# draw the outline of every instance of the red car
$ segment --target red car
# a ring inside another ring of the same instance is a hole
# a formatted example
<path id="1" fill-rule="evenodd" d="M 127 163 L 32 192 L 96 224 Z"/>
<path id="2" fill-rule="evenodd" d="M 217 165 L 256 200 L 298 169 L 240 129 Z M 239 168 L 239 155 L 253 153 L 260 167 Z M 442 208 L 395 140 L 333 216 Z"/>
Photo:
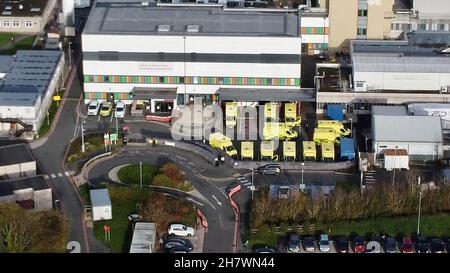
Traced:
<path id="1" fill-rule="evenodd" d="M 408 236 L 403 238 L 402 247 L 402 252 L 405 253 L 413 253 L 414 251 L 413 245 L 411 237 Z"/>
<path id="2" fill-rule="evenodd" d="M 365 241 L 363 237 L 358 236 L 354 238 L 353 243 L 353 247 L 354 253 L 364 253 L 365 251 Z"/>

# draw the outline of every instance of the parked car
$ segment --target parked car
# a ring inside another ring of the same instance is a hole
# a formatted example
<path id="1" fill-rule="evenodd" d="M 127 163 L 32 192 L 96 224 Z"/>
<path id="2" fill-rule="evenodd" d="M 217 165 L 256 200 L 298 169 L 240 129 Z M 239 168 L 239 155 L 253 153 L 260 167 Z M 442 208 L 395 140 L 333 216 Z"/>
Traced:
<path id="1" fill-rule="evenodd" d="M 169 235 L 182 236 L 192 236 L 196 233 L 195 232 L 194 228 L 186 226 L 182 224 L 173 224 L 169 226 L 168 233 Z"/>
<path id="2" fill-rule="evenodd" d="M 178 246 L 176 247 L 170 248 L 169 252 L 172 253 L 188 253 L 191 251 L 187 248 L 182 246 Z"/>
<path id="3" fill-rule="evenodd" d="M 353 249 L 354 253 L 364 253 L 365 251 L 365 240 L 364 238 L 360 236 L 356 236 L 353 240 Z"/>
<path id="4" fill-rule="evenodd" d="M 293 252 L 298 253 L 300 250 L 300 242 L 299 235 L 296 233 L 290 233 L 288 237 L 288 250 L 289 252 Z"/>
<path id="5" fill-rule="evenodd" d="M 314 252 L 316 249 L 316 243 L 314 237 L 308 236 L 307 236 L 303 238 L 303 246 L 305 251 L 308 252 Z"/>
<path id="6" fill-rule="evenodd" d="M 426 238 L 422 237 L 418 237 L 417 239 L 416 250 L 417 253 L 429 253 L 429 244 Z"/>
<path id="7" fill-rule="evenodd" d="M 327 234 L 322 234 L 321 236 L 320 234 L 319 248 L 321 252 L 326 252 L 330 251 L 330 245 L 329 238 Z"/>
<path id="8" fill-rule="evenodd" d="M 117 103 L 115 107 L 115 117 L 118 118 L 123 118 L 125 117 L 125 113 L 126 107 L 124 102 L 121 101 L 117 102 Z"/>
<path id="9" fill-rule="evenodd" d="M 186 249 L 187 251 L 191 251 L 193 250 L 193 246 L 191 242 L 189 240 L 181 238 L 170 238 L 165 242 L 164 247 L 167 250 L 169 250 L 175 247 L 182 247 Z"/>
<path id="10" fill-rule="evenodd" d="M 274 164 L 267 164 L 269 165 L 262 166 L 256 169 L 256 173 L 258 173 L 264 175 L 276 175 L 280 174 L 281 170 L 281 169 L 278 165 Z"/>
<path id="11" fill-rule="evenodd" d="M 411 237 L 407 236 L 403 238 L 402 245 L 402 252 L 405 253 L 413 253 L 414 251 L 413 243 Z"/>
<path id="12" fill-rule="evenodd" d="M 255 249 L 255 253 L 275 253 L 275 250 L 272 248 L 270 248 L 266 246 L 266 247 Z"/>
<path id="13" fill-rule="evenodd" d="M 385 237 L 384 242 L 384 251 L 387 253 L 396 253 L 397 251 L 397 244 L 395 238 L 391 237 Z"/>
<path id="14" fill-rule="evenodd" d="M 100 115 L 106 117 L 104 116 L 109 116 L 111 114 L 112 108 L 112 104 L 109 102 L 103 102 L 100 107 Z"/>
<path id="15" fill-rule="evenodd" d="M 99 110 L 100 106 L 99 102 L 96 100 L 92 100 L 89 104 L 87 110 L 88 117 L 89 116 L 94 116 L 98 115 Z"/>
<path id="16" fill-rule="evenodd" d="M 444 253 L 445 249 L 445 244 L 443 240 L 441 239 L 436 238 L 431 240 L 431 249 L 432 253 Z"/>
<path id="17" fill-rule="evenodd" d="M 339 237 L 341 238 L 337 238 L 336 243 L 336 248 L 337 252 L 342 253 L 348 253 L 349 249 L 348 243 L 348 239 L 344 237 Z"/>

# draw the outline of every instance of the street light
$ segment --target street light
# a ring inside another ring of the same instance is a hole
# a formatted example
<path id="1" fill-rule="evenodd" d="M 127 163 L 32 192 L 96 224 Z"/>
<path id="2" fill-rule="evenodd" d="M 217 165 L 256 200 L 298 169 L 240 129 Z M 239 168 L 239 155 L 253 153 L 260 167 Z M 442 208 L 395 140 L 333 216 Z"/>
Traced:
<path id="1" fill-rule="evenodd" d="M 69 42 L 68 45 L 69 53 L 68 51 L 69 57 L 69 66 L 71 69 L 72 65 L 72 61 L 71 57 L 72 53 L 71 50 L 71 46 L 72 42 Z"/>
<path id="2" fill-rule="evenodd" d="M 420 233 L 420 224 L 421 210 L 421 206 L 422 192 L 420 184 L 420 177 L 418 177 L 419 194 L 419 201 L 418 216 L 417 229 L 417 233 L 418 237 Z"/>
<path id="3" fill-rule="evenodd" d="M 353 122 L 352 118 L 349 118 L 351 125 L 351 138 L 353 135 Z"/>
<path id="4" fill-rule="evenodd" d="M 140 187 L 142 188 L 143 181 L 142 172 L 142 162 L 140 162 Z"/>
<path id="5" fill-rule="evenodd" d="M 81 150 L 82 148 L 82 153 L 86 152 L 85 151 L 85 147 L 84 134 L 84 124 L 87 122 L 83 119 L 81 123 L 81 129 L 82 145 Z"/>
<path id="6" fill-rule="evenodd" d="M 304 182 L 304 165 L 305 165 L 303 161 L 301 164 L 302 165 L 302 169 L 301 182 L 302 182 L 301 187 L 302 192 L 303 192 L 305 187 Z"/>
<path id="7" fill-rule="evenodd" d="M 252 170 L 252 175 L 251 184 L 252 182 L 251 191 L 251 198 L 253 201 L 254 192 L 255 188 L 254 187 L 254 170 L 252 167 L 251 172 Z"/>

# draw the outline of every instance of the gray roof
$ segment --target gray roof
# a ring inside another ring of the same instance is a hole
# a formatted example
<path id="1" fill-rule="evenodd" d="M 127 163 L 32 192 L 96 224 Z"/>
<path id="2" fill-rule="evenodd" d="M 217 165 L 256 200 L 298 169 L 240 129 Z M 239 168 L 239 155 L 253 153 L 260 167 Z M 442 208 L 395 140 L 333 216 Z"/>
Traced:
<path id="1" fill-rule="evenodd" d="M 48 189 L 50 188 L 46 180 L 41 176 L 36 176 L 34 177 L 28 177 L 12 180 L 10 180 L 0 181 L 0 196 L 6 196 L 11 195 L 17 190 L 27 189 L 31 188 L 35 191 L 41 190 Z"/>
<path id="2" fill-rule="evenodd" d="M 374 139 L 375 142 L 413 142 L 436 143 L 442 143 L 443 139 L 440 117 L 426 116 L 383 116 L 379 115 L 377 116 L 373 116 L 372 121 L 372 127 Z"/>
<path id="3" fill-rule="evenodd" d="M 407 110 L 405 106 L 373 106 L 372 109 L 372 115 L 395 116 L 404 116 L 408 115 Z"/>
<path id="4" fill-rule="evenodd" d="M 218 92 L 222 100 L 245 101 L 255 101 L 255 99 L 261 101 L 311 101 L 313 98 L 313 94 L 307 91 L 299 89 L 295 90 L 296 89 L 263 89 L 233 88 L 220 88 Z"/>
<path id="5" fill-rule="evenodd" d="M 152 248 L 155 242 L 156 228 L 154 223 L 142 222 L 137 222 L 135 225 L 132 240 L 130 247 L 130 253 L 152 253 Z"/>
<path id="6" fill-rule="evenodd" d="M 6 92 L 4 93 L 0 93 L 0 106 L 9 106 L 13 107 L 15 106 L 30 107 L 35 105 L 40 96 L 38 93 L 18 93 Z"/>
<path id="7" fill-rule="evenodd" d="M 13 60 L 13 56 L 4 55 L 0 55 L 0 73 L 6 73 L 7 70 Z"/>
<path id="8" fill-rule="evenodd" d="M 26 144 L 21 143 L 23 144 L 17 144 L 4 146 L 0 147 L 0 166 L 5 166 L 34 161 L 34 158 Z"/>
<path id="9" fill-rule="evenodd" d="M 111 206 L 111 201 L 109 195 L 108 189 L 96 189 L 94 190 L 90 190 L 90 196 L 92 207 L 105 206 Z"/>
<path id="10" fill-rule="evenodd" d="M 0 88 L 0 93 L 7 92 L 32 93 L 39 93 L 41 94 L 45 92 L 57 67 L 57 66 L 62 55 L 62 51 L 46 50 L 21 50 L 17 51 L 14 59 L 10 65 L 2 82 Z"/>
<path id="11" fill-rule="evenodd" d="M 396 72 L 419 73 L 450 73 L 450 57 L 415 57 L 393 56 L 357 56 L 352 57 L 353 68 L 355 72 Z"/>
<path id="12" fill-rule="evenodd" d="M 224 11 L 222 7 L 142 7 L 141 1 L 132 3 L 131 2 L 117 3 L 96 3 L 92 9 L 83 32 L 85 34 L 136 34 L 159 35 L 196 35 L 203 36 L 207 35 L 240 36 L 298 36 L 298 24 L 297 15 L 290 13 L 274 13 L 253 11 L 250 9 L 247 11 Z M 186 32 L 187 25 L 199 25 L 199 32 Z M 166 32 L 157 32 L 158 25 L 170 25 L 170 31 Z"/>

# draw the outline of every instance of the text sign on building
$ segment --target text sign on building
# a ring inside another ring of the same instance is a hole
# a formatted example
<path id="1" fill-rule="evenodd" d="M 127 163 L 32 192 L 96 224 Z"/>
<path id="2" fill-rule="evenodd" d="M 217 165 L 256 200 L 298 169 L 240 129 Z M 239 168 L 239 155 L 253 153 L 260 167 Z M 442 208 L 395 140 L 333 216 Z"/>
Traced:
<path id="1" fill-rule="evenodd" d="M 173 71 L 173 64 L 171 63 L 142 63 L 138 64 L 138 70 L 141 71 L 150 71 L 154 72 L 167 71 Z"/>
<path id="2" fill-rule="evenodd" d="M 61 97 L 59 96 L 53 96 L 53 101 L 60 101 L 61 99 Z"/>

